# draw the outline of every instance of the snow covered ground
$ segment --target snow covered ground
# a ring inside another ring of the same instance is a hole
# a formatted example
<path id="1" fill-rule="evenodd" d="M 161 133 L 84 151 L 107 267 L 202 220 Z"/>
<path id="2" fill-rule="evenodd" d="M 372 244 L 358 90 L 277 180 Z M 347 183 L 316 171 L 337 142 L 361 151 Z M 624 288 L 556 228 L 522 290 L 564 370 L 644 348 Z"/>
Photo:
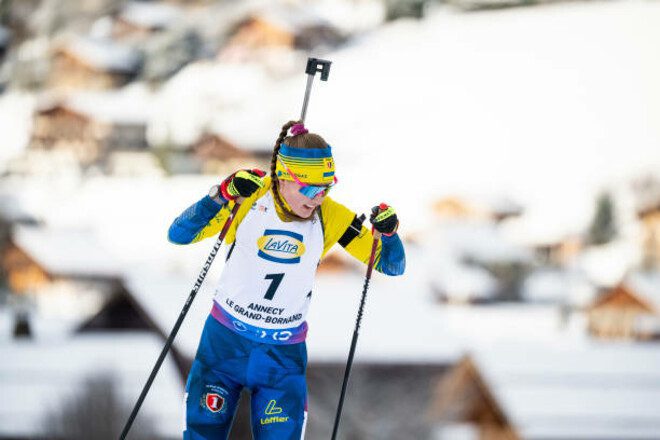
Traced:
<path id="1" fill-rule="evenodd" d="M 605 3 L 577 3 L 469 14 L 440 8 L 422 23 L 399 21 L 356 41 L 352 46 L 328 57 L 334 61 L 331 81 L 316 86 L 308 117 L 309 127 L 325 135 L 334 148 L 340 181 L 335 194 L 361 207 L 383 197 L 399 208 L 407 227 L 426 221 L 427 198 L 451 192 L 507 193 L 527 206 L 530 210 L 567 227 L 584 225 L 591 214 L 594 192 L 643 173 L 660 174 L 660 58 L 660 3 L 626 1 Z M 303 85 L 298 78 L 290 89 L 293 96 Z"/>

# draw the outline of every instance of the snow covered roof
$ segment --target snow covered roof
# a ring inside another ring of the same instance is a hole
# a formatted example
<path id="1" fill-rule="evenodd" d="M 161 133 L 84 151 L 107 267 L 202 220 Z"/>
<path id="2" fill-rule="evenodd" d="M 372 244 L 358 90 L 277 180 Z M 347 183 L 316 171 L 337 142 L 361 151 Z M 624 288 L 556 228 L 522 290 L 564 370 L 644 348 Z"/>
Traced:
<path id="1" fill-rule="evenodd" d="M 0 218 L 10 222 L 10 223 L 17 222 L 36 222 L 28 211 L 21 207 L 14 196 L 7 194 L 0 194 Z"/>
<path id="2" fill-rule="evenodd" d="M 181 12 L 179 8 L 169 4 L 157 2 L 140 2 L 132 1 L 125 5 L 119 16 L 123 20 L 137 26 L 149 29 L 161 29 L 166 28 L 173 24 L 178 18 Z"/>
<path id="3" fill-rule="evenodd" d="M 597 293 L 597 289 L 593 284 L 589 283 L 585 276 L 577 271 L 554 269 L 541 269 L 533 272 L 525 279 L 522 288 L 522 296 L 525 301 L 539 303 L 570 304 L 580 306 L 585 306 L 591 302 Z"/>
<path id="4" fill-rule="evenodd" d="M 96 69 L 103 71 L 131 73 L 135 73 L 139 68 L 142 58 L 140 52 L 133 48 L 105 39 L 79 37 L 74 39 L 64 46 L 64 49 Z"/>
<path id="5" fill-rule="evenodd" d="M 430 304 L 428 287 L 412 276 L 390 277 L 374 273 L 367 295 L 355 359 L 356 363 L 424 363 L 451 364 L 460 354 L 460 344 L 454 337 L 441 337 L 450 332 L 438 311 Z M 308 319 L 309 329 L 307 344 L 311 362 L 343 363 L 347 359 L 365 277 L 351 272 L 338 275 L 328 274 L 318 274 Z"/>
<path id="6" fill-rule="evenodd" d="M 498 262 L 530 262 L 532 257 L 531 252 L 508 240 L 503 234 L 500 226 L 490 221 L 470 220 L 463 220 L 459 221 L 444 221 L 425 231 L 425 237 L 424 244 L 428 247 L 430 254 L 451 254 L 458 260 L 471 260 L 483 263 Z"/>
<path id="7" fill-rule="evenodd" d="M 16 245 L 49 273 L 55 275 L 118 278 L 121 273 L 121 268 L 115 259 L 100 243 L 92 231 L 59 229 L 18 226 L 14 231 L 12 238 Z"/>
<path id="8" fill-rule="evenodd" d="M 520 245 L 530 247 L 555 245 L 560 243 L 569 238 L 579 235 L 582 228 L 583 219 L 562 219 L 562 221 L 556 222 L 548 221 L 549 213 L 542 209 L 537 208 L 528 213 L 523 214 L 519 217 L 507 219 L 502 226 L 504 235 L 511 241 Z"/>
<path id="9" fill-rule="evenodd" d="M 252 17 L 259 17 L 275 25 L 284 30 L 294 33 L 309 27 L 322 26 L 332 26 L 329 22 L 312 8 L 305 6 L 281 3 L 272 3 L 267 6 L 259 10 L 252 13 Z"/>
<path id="10" fill-rule="evenodd" d="M 137 270 L 126 273 L 125 282 L 126 288 L 154 322 L 163 334 L 169 335 L 193 287 L 196 277 L 151 270 Z M 211 310 L 215 276 L 208 276 L 197 295 L 189 310 L 184 322 L 179 331 L 173 344 L 180 349 L 182 353 L 190 359 L 194 358 L 204 324 Z M 222 255 L 218 255 L 213 265 L 221 265 Z M 201 272 L 203 259 L 199 259 Z"/>
<path id="11" fill-rule="evenodd" d="M 634 293 L 640 295 L 642 299 L 648 302 L 651 306 L 655 308 L 656 312 L 660 315 L 660 272 L 655 271 L 653 272 L 638 272 L 628 275 L 623 282 L 623 283 L 631 288 Z"/>
<path id="12" fill-rule="evenodd" d="M 624 239 L 620 239 L 604 245 L 590 247 L 580 254 L 575 265 L 587 275 L 590 280 L 599 286 L 609 287 L 618 284 L 626 275 L 631 268 L 638 266 L 642 258 L 642 249 L 634 242 Z"/>
<path id="13" fill-rule="evenodd" d="M 5 91 L 0 97 L 0 131 L 4 133 L 2 147 L 0 150 L 0 172 L 4 171 L 4 169 L 8 161 L 17 156 L 25 150 L 30 140 L 36 99 L 32 94 L 21 92 L 17 92 Z"/>
<path id="14" fill-rule="evenodd" d="M 217 118 L 211 130 L 247 151 L 264 153 L 272 151 L 281 126 L 289 120 L 285 115 L 278 117 L 269 112 L 255 112 L 252 107 L 243 111 L 228 112 L 221 118 Z"/>
<path id="15" fill-rule="evenodd" d="M 310 6 L 316 13 L 329 21 L 337 28 L 346 33 L 353 33 L 370 30 L 377 27 L 385 20 L 386 8 L 383 2 L 376 0 L 364 0 L 359 2 L 332 0 L 326 0 L 313 3 Z"/>
<path id="16" fill-rule="evenodd" d="M 450 259 L 443 261 L 437 261 L 431 274 L 431 282 L 433 287 L 441 297 L 449 300 L 460 301 L 483 300 L 489 299 L 493 297 L 497 291 L 497 280 L 485 269 L 478 267 L 466 265 Z"/>
<path id="17" fill-rule="evenodd" d="M 0 401 L 0 437 L 40 437 L 47 433 L 46 416 L 60 409 L 63 404 L 82 390 L 85 382 L 99 374 L 109 373 L 116 379 L 118 396 L 128 411 L 133 407 L 162 347 L 163 341 L 151 334 L 127 333 L 114 333 L 110 334 L 82 335 L 67 339 L 45 343 L 29 341 L 0 341 L 0 393 L 3 397 Z M 183 386 L 177 368 L 171 360 L 165 360 L 137 418 L 152 417 L 159 436 L 173 438 L 180 434 L 182 428 L 180 411 L 183 397 Z M 121 416 L 128 417 L 128 412 Z"/>
<path id="18" fill-rule="evenodd" d="M 133 84 L 122 89 L 110 91 L 86 92 L 78 92 L 71 95 L 63 102 L 65 106 L 77 112 L 81 113 L 101 122 L 131 125 L 147 125 L 151 118 L 154 110 L 152 95 L 143 84 Z"/>
<path id="19" fill-rule="evenodd" d="M 582 438 L 617 439 L 626 438 L 655 439 L 660 431 L 660 414 L 657 410 L 660 404 L 660 351 L 652 345 L 613 344 L 573 346 L 522 345 L 475 351 L 472 355 L 479 370 L 521 436 L 526 439 L 573 439 Z"/>
<path id="20" fill-rule="evenodd" d="M 149 127 L 149 138 L 151 144 L 169 143 L 186 147 L 195 142 L 203 131 L 214 131 L 241 147 L 271 148 L 282 124 L 289 120 L 286 113 L 281 117 L 282 111 L 281 101 L 263 100 L 263 90 L 272 89 L 274 83 L 263 67 L 255 64 L 227 64 L 204 61 L 191 63 L 169 80 L 155 99 L 155 113 Z"/>

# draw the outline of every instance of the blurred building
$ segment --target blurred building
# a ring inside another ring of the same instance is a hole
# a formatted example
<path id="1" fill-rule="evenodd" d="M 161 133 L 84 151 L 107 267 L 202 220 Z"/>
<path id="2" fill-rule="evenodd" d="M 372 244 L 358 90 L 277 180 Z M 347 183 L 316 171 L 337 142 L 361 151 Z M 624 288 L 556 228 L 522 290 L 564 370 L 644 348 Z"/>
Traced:
<path id="1" fill-rule="evenodd" d="M 44 102 L 36 113 L 29 148 L 34 150 L 53 151 L 65 150 L 72 152 L 82 166 L 86 167 L 105 159 L 112 151 L 143 151 L 148 147 L 146 133 L 150 105 L 147 101 L 148 97 L 139 88 L 119 92 L 85 93 L 74 94 L 65 99 Z"/>
<path id="2" fill-rule="evenodd" d="M 337 29 L 327 20 L 317 14 L 310 8 L 291 4 L 277 3 L 255 12 L 237 23 L 235 27 L 229 34 L 232 35 L 220 55 L 223 60 L 238 60 L 251 59 L 264 50 L 275 49 L 302 50 L 309 51 L 322 46 L 330 48 L 339 45 L 344 39 Z"/>
<path id="3" fill-rule="evenodd" d="M 119 264 L 99 243 L 90 232 L 58 230 L 36 227 L 16 226 L 8 243 L 2 250 L 0 262 L 7 279 L 7 287 L 16 297 L 13 301 L 20 309 L 28 312 L 26 316 L 33 315 L 54 320 L 58 328 L 56 334 L 61 329 L 75 329 L 82 326 L 106 305 L 115 304 L 115 313 L 102 322 L 106 329 L 116 328 L 139 329 L 144 327 L 134 313 L 123 304 L 126 293 L 122 282 Z M 96 320 L 96 327 L 101 327 L 101 320 Z M 27 320 L 31 325 L 35 320 Z"/>
<path id="4" fill-rule="evenodd" d="M 481 440 L 521 440 L 520 436 L 503 410 L 497 398 L 470 357 L 466 355 L 439 382 L 435 391 L 435 398 L 429 411 L 429 417 L 437 422 L 434 439 L 451 439 L 455 438 Z"/>
<path id="5" fill-rule="evenodd" d="M 643 231 L 643 238 L 644 264 L 645 268 L 660 270 L 660 201 L 643 208 L 638 211 L 638 216 L 642 223 Z"/>
<path id="6" fill-rule="evenodd" d="M 166 30 L 176 24 L 183 11 L 174 5 L 163 2 L 147 2 L 131 1 L 126 4 L 116 18 L 112 26 L 112 36 L 116 39 L 128 39 L 145 38 L 153 35 L 159 32 Z"/>
<path id="7" fill-rule="evenodd" d="M 40 294 L 55 290 L 56 285 L 66 284 L 60 289 L 64 291 L 72 289 L 70 284 L 78 282 L 99 283 L 111 286 L 121 281 L 120 269 L 118 264 L 102 247 L 94 238 L 92 234 L 80 231 L 59 231 L 34 227 L 21 226 L 15 228 L 8 245 L 4 250 L 2 261 L 3 270 L 7 275 L 9 289 L 18 294 Z"/>
<path id="8" fill-rule="evenodd" d="M 483 197 L 479 198 L 453 195 L 440 198 L 433 202 L 431 209 L 435 216 L 440 220 L 491 220 L 497 223 L 501 222 L 507 219 L 521 216 L 524 211 L 523 207 L 507 198 L 487 198 Z"/>
<path id="9" fill-rule="evenodd" d="M 588 329 L 590 334 L 596 338 L 610 340 L 624 339 L 633 340 L 660 340 L 660 273 L 645 274 L 637 273 L 627 277 L 624 281 L 599 296 L 588 309 Z"/>
<path id="10" fill-rule="evenodd" d="M 48 81 L 48 85 L 52 88 L 67 90 L 84 89 L 111 89 L 125 85 L 133 80 L 139 73 L 142 62 L 142 56 L 140 52 L 133 48 L 109 40 L 78 37 L 60 44 L 55 48 Z"/>
<path id="11" fill-rule="evenodd" d="M 429 415 L 437 424 L 435 439 L 487 440 L 536 439 L 552 440 L 585 439 L 656 439 L 660 430 L 660 413 L 656 410 L 660 403 L 660 390 L 657 386 L 660 376 L 660 357 L 657 350 L 650 346 L 615 345 L 611 346 L 551 346 L 545 345 L 527 346 L 519 344 L 515 346 L 493 348 L 475 351 L 465 357 L 438 383 Z"/>
<path id="12" fill-rule="evenodd" d="M 201 171 L 208 174 L 222 175 L 228 172 L 234 166 L 254 162 L 255 158 L 250 152 L 241 149 L 223 136 L 218 134 L 205 133 L 190 147 L 190 155 L 201 163 Z"/>
<path id="13" fill-rule="evenodd" d="M 85 438 L 72 436 L 83 432 L 91 438 L 114 438 L 119 435 L 162 347 L 162 342 L 152 335 L 131 333 L 115 334 L 96 333 L 76 336 L 61 340 L 14 341 L 0 340 L 0 394 L 3 398 L 0 404 L 0 439 L 24 440 L 50 438 Z M 183 385 L 172 362 L 166 359 L 142 407 L 129 438 L 159 440 L 180 438 L 182 430 L 181 411 L 183 396 Z M 5 314 L 0 316 L 0 325 L 5 321 Z"/>

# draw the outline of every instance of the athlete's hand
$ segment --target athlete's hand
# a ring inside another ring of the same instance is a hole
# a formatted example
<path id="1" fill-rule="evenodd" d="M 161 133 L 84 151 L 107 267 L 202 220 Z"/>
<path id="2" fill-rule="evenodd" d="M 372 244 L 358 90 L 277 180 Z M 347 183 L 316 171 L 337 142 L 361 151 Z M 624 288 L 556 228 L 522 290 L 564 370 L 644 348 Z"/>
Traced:
<path id="1" fill-rule="evenodd" d="M 248 170 L 244 169 L 234 173 L 225 179 L 220 186 L 220 190 L 223 198 L 227 200 L 234 200 L 239 197 L 248 197 L 258 190 L 259 188 L 263 188 L 264 184 L 263 177 L 267 175 L 264 171 L 257 169 Z"/>
<path id="2" fill-rule="evenodd" d="M 382 202 L 381 204 L 372 208 L 370 220 L 375 230 L 387 236 L 391 236 L 397 231 L 399 223 L 395 210 L 390 206 Z"/>

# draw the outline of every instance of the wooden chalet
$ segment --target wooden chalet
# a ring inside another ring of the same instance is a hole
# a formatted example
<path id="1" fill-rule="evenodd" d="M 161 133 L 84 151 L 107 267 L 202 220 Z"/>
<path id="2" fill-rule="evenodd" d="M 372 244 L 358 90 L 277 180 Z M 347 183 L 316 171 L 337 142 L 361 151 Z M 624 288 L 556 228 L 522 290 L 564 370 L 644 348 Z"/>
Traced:
<path id="1" fill-rule="evenodd" d="M 290 5 L 274 5 L 266 9 L 252 14 L 237 24 L 230 32 L 231 37 L 220 55 L 224 58 L 242 58 L 256 51 L 275 48 L 311 50 L 319 46 L 335 46 L 341 43 L 343 39 L 339 32 L 329 22 L 314 14 L 310 10 Z"/>
<path id="2" fill-rule="evenodd" d="M 129 2 L 122 10 L 115 20 L 113 24 L 112 34 L 114 39 L 141 39 L 165 30 L 172 26 L 177 19 L 180 12 L 175 6 L 162 2 Z"/>
<path id="3" fill-rule="evenodd" d="M 93 123 L 89 116 L 69 107 L 65 104 L 56 104 L 38 110 L 35 115 L 32 135 L 29 148 L 35 150 L 53 151 L 60 150 L 66 150 L 71 151 L 80 163 L 84 165 L 92 164 L 100 157 L 102 148 L 100 144 L 94 136 Z"/>
<path id="4" fill-rule="evenodd" d="M 659 378 L 660 356 L 656 348 L 647 344 L 614 344 L 610 345 L 574 344 L 547 344 L 536 342 L 532 345 L 518 343 L 474 350 L 460 360 L 437 384 L 428 415 L 436 424 L 435 439 L 495 440 L 506 439 L 544 440 L 587 439 L 593 440 L 618 439 L 655 439 L 660 429 L 660 414 L 657 410 L 660 399 L 660 392 L 656 385 Z"/>
<path id="5" fill-rule="evenodd" d="M 470 357 L 465 355 L 438 383 L 435 389 L 435 397 L 429 410 L 429 418 L 437 424 L 437 438 L 452 438 L 454 434 L 462 431 L 471 433 L 468 438 L 478 440 L 517 440 L 521 439 L 486 382 Z"/>
<path id="6" fill-rule="evenodd" d="M 82 166 L 88 166 L 106 158 L 107 154 L 113 151 L 123 150 L 144 151 L 148 146 L 146 138 L 146 117 L 128 109 L 122 109 L 128 99 L 114 94 L 100 95 L 78 95 L 63 101 L 45 104 L 35 113 L 33 129 L 29 147 L 34 150 L 49 151 L 64 150 L 72 152 Z"/>
<path id="7" fill-rule="evenodd" d="M 167 331 L 159 327 L 149 314 L 128 290 L 122 284 L 120 289 L 107 298 L 102 307 L 94 314 L 79 324 L 76 329 L 76 334 L 101 334 L 109 332 L 133 332 L 138 331 L 155 333 L 164 343 L 169 335 Z M 193 359 L 184 355 L 176 345 L 171 348 L 171 356 L 176 366 L 180 381 L 185 382 L 192 363 Z"/>
<path id="8" fill-rule="evenodd" d="M 13 294 L 30 298 L 37 314 L 42 315 L 57 316 L 68 323 L 69 328 L 77 334 L 101 334 L 111 332 L 152 332 L 164 338 L 163 334 L 125 287 L 120 267 L 114 260 L 90 234 L 82 232 L 59 231 L 30 227 L 18 227 L 0 257 L 1 270 L 7 275 L 8 287 Z M 189 365 L 175 348 L 173 355 L 181 373 Z M 69 310 L 62 314 L 55 310 L 63 304 L 76 304 L 76 310 Z"/>
<path id="9" fill-rule="evenodd" d="M 111 41 L 83 38 L 79 38 L 58 46 L 54 51 L 48 83 L 52 88 L 63 90 L 90 89 L 110 89 L 119 87 L 130 82 L 138 75 L 142 61 L 140 53 L 136 50 L 127 46 L 120 45 Z"/>
<path id="10" fill-rule="evenodd" d="M 468 202 L 462 198 L 455 196 L 449 196 L 447 197 L 441 198 L 435 201 L 432 206 L 432 211 L 436 217 L 443 220 L 466 219 L 475 217 L 477 214 L 472 206 L 470 206 Z"/>
<path id="11" fill-rule="evenodd" d="M 7 276 L 8 288 L 14 293 L 20 295 L 36 295 L 53 293 L 77 286 L 84 286 L 86 290 L 97 290 L 101 292 L 116 292 L 122 289 L 118 267 L 114 260 L 104 252 L 97 242 L 89 234 L 71 231 L 53 231 L 35 227 L 25 227 L 21 226 L 16 228 L 8 243 L 3 250 L 0 261 L 3 271 Z"/>
<path id="12" fill-rule="evenodd" d="M 645 208 L 638 211 L 638 218 L 642 221 L 643 233 L 644 267 L 648 269 L 660 270 L 660 202 L 656 202 L 655 204 L 651 204 Z"/>
<path id="13" fill-rule="evenodd" d="M 432 210 L 435 216 L 441 220 L 488 219 L 498 223 L 510 218 L 520 216 L 523 212 L 522 207 L 515 203 L 506 199 L 481 200 L 473 200 L 455 195 L 437 199 L 432 205 Z"/>
<path id="14" fill-rule="evenodd" d="M 599 296 L 587 310 L 589 335 L 599 339 L 660 340 L 660 277 L 657 273 L 652 275 L 644 274 L 637 274 L 629 277 L 623 282 Z"/>
<path id="15" fill-rule="evenodd" d="M 240 148 L 222 135 L 210 133 L 204 133 L 190 148 L 192 155 L 200 164 L 201 172 L 208 174 L 212 174 L 225 173 L 229 170 L 239 166 L 245 166 L 246 163 L 254 162 L 254 156 L 249 152 Z"/>

